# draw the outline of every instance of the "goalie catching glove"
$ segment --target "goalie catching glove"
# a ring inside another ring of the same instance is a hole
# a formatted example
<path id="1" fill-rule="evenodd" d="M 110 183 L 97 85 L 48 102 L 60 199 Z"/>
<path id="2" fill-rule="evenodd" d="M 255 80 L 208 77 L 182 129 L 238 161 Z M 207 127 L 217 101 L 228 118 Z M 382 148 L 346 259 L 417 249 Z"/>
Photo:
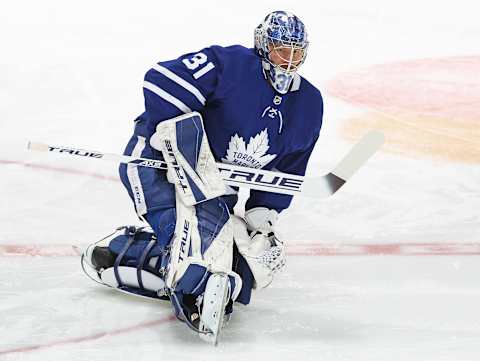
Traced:
<path id="1" fill-rule="evenodd" d="M 245 212 L 245 219 L 246 223 L 235 217 L 235 242 L 240 252 L 247 262 L 255 279 L 255 288 L 265 288 L 272 282 L 275 275 L 284 268 L 286 262 L 284 245 L 275 232 L 274 227 L 278 218 L 278 212 L 264 207 L 256 207 Z"/>

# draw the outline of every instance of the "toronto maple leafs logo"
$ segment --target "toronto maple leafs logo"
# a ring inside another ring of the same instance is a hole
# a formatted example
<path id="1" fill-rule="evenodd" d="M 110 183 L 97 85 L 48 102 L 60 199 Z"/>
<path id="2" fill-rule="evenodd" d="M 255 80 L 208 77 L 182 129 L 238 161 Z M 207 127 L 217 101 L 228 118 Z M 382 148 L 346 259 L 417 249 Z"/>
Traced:
<path id="1" fill-rule="evenodd" d="M 258 169 L 263 167 L 271 161 L 278 155 L 274 154 L 266 154 L 269 148 L 269 141 L 267 129 L 266 128 L 255 136 L 250 138 L 247 145 L 244 139 L 236 134 L 231 137 L 226 155 L 222 160 L 223 162 Z"/>

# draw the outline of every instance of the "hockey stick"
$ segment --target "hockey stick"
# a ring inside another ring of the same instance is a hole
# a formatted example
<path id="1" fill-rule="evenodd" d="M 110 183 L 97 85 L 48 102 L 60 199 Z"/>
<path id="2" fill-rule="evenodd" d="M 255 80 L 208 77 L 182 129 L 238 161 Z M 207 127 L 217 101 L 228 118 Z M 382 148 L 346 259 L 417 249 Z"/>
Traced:
<path id="1" fill-rule="evenodd" d="M 237 187 L 244 187 L 256 190 L 292 195 L 300 194 L 307 196 L 324 198 L 333 194 L 345 184 L 351 177 L 382 145 L 384 141 L 383 133 L 376 131 L 371 131 L 364 136 L 347 154 L 339 163 L 333 171 L 323 176 L 308 178 L 297 175 L 245 167 L 223 163 L 217 163 L 220 172 L 227 185 Z M 163 161 L 96 151 L 67 147 L 60 147 L 34 142 L 28 142 L 28 149 L 37 151 L 50 152 L 86 158 L 107 160 L 123 164 L 147 167 L 159 169 L 167 169 L 166 163 Z"/>

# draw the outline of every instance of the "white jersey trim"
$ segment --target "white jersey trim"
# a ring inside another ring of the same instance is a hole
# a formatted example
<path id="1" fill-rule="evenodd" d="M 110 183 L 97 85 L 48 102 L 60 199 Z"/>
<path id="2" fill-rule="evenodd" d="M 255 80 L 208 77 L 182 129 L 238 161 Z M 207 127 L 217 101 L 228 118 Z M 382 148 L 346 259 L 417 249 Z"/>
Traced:
<path id="1" fill-rule="evenodd" d="M 147 213 L 147 208 L 143 188 L 141 183 L 137 164 L 127 164 L 127 175 L 133 195 L 137 213 L 140 217 L 141 216 Z M 140 157 L 144 149 L 145 149 L 146 139 L 145 137 L 137 136 L 137 142 L 133 150 L 131 155 L 134 157 Z"/>
<path id="2" fill-rule="evenodd" d="M 208 63 L 208 64 L 193 74 L 193 77 L 196 79 L 200 78 L 202 76 L 215 67 L 213 63 L 211 62 Z"/>
<path id="3" fill-rule="evenodd" d="M 144 81 L 144 83 L 143 87 L 151 91 L 163 99 L 172 104 L 185 113 L 189 113 L 193 111 L 186 105 L 177 98 L 168 93 L 154 84 L 147 81 Z"/>
<path id="4" fill-rule="evenodd" d="M 295 72 L 292 84 L 290 91 L 298 91 L 300 87 L 301 80 L 301 76 Z"/>
<path id="5" fill-rule="evenodd" d="M 193 94 L 202 105 L 205 105 L 206 101 L 205 97 L 204 97 L 198 89 L 168 69 L 158 64 L 156 64 L 153 68 L 153 69 L 162 74 L 169 79 L 181 86 L 188 91 Z"/>

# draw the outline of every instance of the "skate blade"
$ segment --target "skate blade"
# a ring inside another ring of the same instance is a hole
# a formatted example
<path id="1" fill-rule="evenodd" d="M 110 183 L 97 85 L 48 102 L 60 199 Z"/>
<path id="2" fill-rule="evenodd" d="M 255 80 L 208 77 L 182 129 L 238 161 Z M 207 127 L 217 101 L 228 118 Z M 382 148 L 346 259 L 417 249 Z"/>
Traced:
<path id="1" fill-rule="evenodd" d="M 93 266 L 91 263 L 91 254 L 95 245 L 95 244 L 88 246 L 85 250 L 81 250 L 77 247 L 76 246 L 76 251 L 81 251 L 80 258 L 81 267 L 86 276 L 96 282 L 102 284 L 106 285 L 102 280 L 99 273 Z"/>
<path id="2" fill-rule="evenodd" d="M 229 278 L 227 274 L 216 273 L 211 275 L 207 282 L 203 301 L 203 305 L 200 323 L 200 330 L 209 332 L 199 334 L 200 338 L 205 341 L 211 343 L 213 343 L 217 347 L 222 326 L 223 326 L 225 315 L 225 309 L 230 293 L 230 285 Z"/>

